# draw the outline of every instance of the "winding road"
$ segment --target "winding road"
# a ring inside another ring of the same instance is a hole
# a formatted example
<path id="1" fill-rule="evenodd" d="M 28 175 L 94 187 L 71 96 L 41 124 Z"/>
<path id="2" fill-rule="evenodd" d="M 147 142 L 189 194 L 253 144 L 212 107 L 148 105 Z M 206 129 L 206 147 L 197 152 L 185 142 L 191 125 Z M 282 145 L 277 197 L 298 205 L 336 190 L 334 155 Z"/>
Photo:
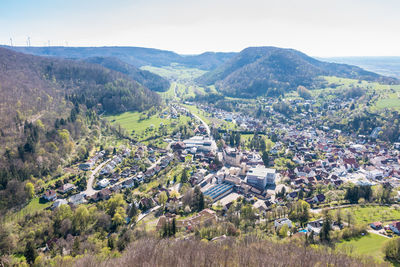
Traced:
<path id="1" fill-rule="evenodd" d="M 211 137 L 211 134 L 210 129 L 207 123 L 197 115 L 193 112 L 187 108 L 182 106 L 180 107 L 186 110 L 186 111 L 190 113 L 198 120 L 203 124 L 206 129 L 208 135 Z"/>
<path id="2" fill-rule="evenodd" d="M 83 193 L 87 196 L 91 196 L 93 195 L 98 191 L 93 189 L 93 184 L 95 176 L 100 170 L 100 169 L 110 161 L 112 160 L 110 159 L 107 160 L 103 162 L 93 170 L 87 182 L 87 187 L 85 191 Z"/>

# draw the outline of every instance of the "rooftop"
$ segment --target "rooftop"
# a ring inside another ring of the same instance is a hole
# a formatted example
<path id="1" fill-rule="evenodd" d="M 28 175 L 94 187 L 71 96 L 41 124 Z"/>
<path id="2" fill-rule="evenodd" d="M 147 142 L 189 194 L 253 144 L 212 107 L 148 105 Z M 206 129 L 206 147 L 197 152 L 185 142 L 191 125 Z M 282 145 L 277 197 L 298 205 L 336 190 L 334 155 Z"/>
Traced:
<path id="1" fill-rule="evenodd" d="M 266 177 L 269 174 L 275 174 L 276 172 L 276 170 L 274 169 L 267 168 L 259 166 L 249 169 L 248 174 L 247 172 L 248 176 L 250 174 L 254 176 L 262 177 Z"/>

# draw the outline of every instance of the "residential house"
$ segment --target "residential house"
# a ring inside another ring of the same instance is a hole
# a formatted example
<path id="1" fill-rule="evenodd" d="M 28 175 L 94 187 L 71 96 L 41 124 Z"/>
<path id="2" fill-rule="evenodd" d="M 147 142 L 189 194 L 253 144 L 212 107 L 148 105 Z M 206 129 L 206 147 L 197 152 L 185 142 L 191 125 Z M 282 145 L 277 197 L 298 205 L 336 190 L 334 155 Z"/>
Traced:
<path id="1" fill-rule="evenodd" d="M 374 222 L 370 224 L 370 227 L 374 229 L 374 230 L 378 230 L 382 229 L 382 223 L 380 222 Z"/>
<path id="2" fill-rule="evenodd" d="M 320 194 L 316 195 L 313 199 L 315 203 L 321 203 L 325 201 L 325 195 L 323 194 Z"/>
<path id="3" fill-rule="evenodd" d="M 57 189 L 59 192 L 63 194 L 75 189 L 76 187 L 76 186 L 70 183 L 68 183 L 63 185 Z"/>
<path id="4" fill-rule="evenodd" d="M 400 222 L 398 221 L 396 221 L 389 225 L 390 230 L 391 230 L 395 233 L 399 235 L 400 233 Z"/>
<path id="5" fill-rule="evenodd" d="M 100 180 L 98 183 L 99 186 L 103 188 L 107 187 L 110 183 L 110 182 L 109 180 L 104 178 L 105 179 Z"/>
<path id="6" fill-rule="evenodd" d="M 123 188 L 130 188 L 134 187 L 135 184 L 134 179 L 129 179 L 125 181 L 122 183 Z"/>
<path id="7" fill-rule="evenodd" d="M 69 203 L 74 205 L 78 205 L 86 202 L 85 195 L 83 193 L 79 193 L 79 194 L 72 195 L 68 200 Z"/>
<path id="8" fill-rule="evenodd" d="M 283 226 L 283 225 L 287 225 L 290 228 L 292 228 L 292 221 L 287 218 L 282 218 L 275 220 L 274 223 L 275 228 L 279 228 Z"/>
<path id="9" fill-rule="evenodd" d="M 43 198 L 48 201 L 53 201 L 57 199 L 57 194 L 55 190 L 48 190 L 44 193 Z"/>
<path id="10" fill-rule="evenodd" d="M 309 232 L 314 232 L 314 234 L 319 234 L 322 228 L 323 223 L 323 219 L 319 219 L 308 223 L 307 226 L 308 233 Z"/>
<path id="11" fill-rule="evenodd" d="M 51 207 L 52 211 L 53 210 L 61 206 L 61 205 L 65 205 L 69 203 L 64 199 L 58 199 L 56 200 L 55 200 Z"/>

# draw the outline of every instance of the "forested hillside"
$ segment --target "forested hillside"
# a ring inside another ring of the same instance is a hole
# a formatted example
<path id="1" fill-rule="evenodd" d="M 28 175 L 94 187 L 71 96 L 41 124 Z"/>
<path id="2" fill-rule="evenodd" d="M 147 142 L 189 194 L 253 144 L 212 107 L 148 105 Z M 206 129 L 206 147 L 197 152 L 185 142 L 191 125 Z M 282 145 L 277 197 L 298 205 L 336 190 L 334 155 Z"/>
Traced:
<path id="1" fill-rule="evenodd" d="M 148 71 L 139 69 L 135 67 L 116 58 L 94 57 L 92 58 L 85 59 L 85 61 L 90 63 L 102 65 L 103 67 L 125 74 L 134 80 L 138 82 L 149 89 L 153 91 L 163 92 L 169 89 L 170 85 L 169 81 L 162 77 L 158 75 Z"/>
<path id="2" fill-rule="evenodd" d="M 210 85 L 215 84 L 217 88 L 223 93 L 230 96 L 249 97 L 264 95 L 277 95 L 287 91 L 294 90 L 300 85 L 312 88 L 318 88 L 320 83 L 318 76 L 334 76 L 386 83 L 398 83 L 397 79 L 382 76 L 372 72 L 366 71 L 358 67 L 342 64 L 330 63 L 319 61 L 293 49 L 287 49 L 272 47 L 251 47 L 244 50 L 221 66 L 215 70 L 205 74 L 196 80 L 205 85 Z"/>
<path id="3" fill-rule="evenodd" d="M 140 111 L 160 104 L 160 100 L 157 94 L 140 85 L 135 81 L 120 73 L 96 65 L 74 61 L 45 58 L 18 53 L 4 48 L 0 48 L 0 122 L 2 126 L 0 130 L 0 210 L 24 203 L 25 194 L 23 185 L 25 180 L 52 175 L 59 168 L 67 162 L 74 159 L 74 153 L 78 151 L 76 157 L 84 157 L 91 148 L 94 136 L 98 136 L 102 130 L 100 121 L 97 114 L 105 112 L 110 113 L 122 112 L 127 110 Z M 80 142 L 82 138 L 92 136 L 88 142 Z"/>
<path id="4" fill-rule="evenodd" d="M 354 266 L 388 266 L 385 264 L 379 264 L 368 258 L 361 259 L 357 259 L 341 254 L 336 254 L 326 250 L 306 247 L 300 242 L 279 243 L 265 240 L 261 240 L 253 236 L 239 240 L 231 237 L 221 242 L 204 242 L 197 240 L 163 240 L 143 238 L 133 243 L 127 247 L 122 257 L 100 262 L 94 257 L 89 255 L 78 260 L 74 266 L 183 266 L 283 266 Z"/>
<path id="5" fill-rule="evenodd" d="M 220 53 L 208 52 L 197 55 L 180 55 L 174 52 L 150 48 L 134 47 L 10 47 L 6 47 L 20 52 L 43 56 L 60 57 L 74 59 L 83 59 L 91 57 L 114 57 L 126 63 L 139 67 L 149 65 L 159 67 L 168 66 L 172 63 L 178 63 L 191 68 L 196 68 L 206 70 L 212 70 L 232 57 L 237 53 L 228 53 L 218 52 Z"/>

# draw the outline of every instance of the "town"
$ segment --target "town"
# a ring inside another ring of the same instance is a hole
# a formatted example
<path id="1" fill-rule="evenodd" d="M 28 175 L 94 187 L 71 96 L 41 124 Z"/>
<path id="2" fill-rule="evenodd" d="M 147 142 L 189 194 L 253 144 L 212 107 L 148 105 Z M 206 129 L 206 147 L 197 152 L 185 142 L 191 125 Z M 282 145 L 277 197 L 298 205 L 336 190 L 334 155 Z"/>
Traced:
<path id="1" fill-rule="evenodd" d="M 250 227 L 260 227 L 282 238 L 293 235 L 306 237 L 312 240 L 329 240 L 330 231 L 341 232 L 352 225 L 351 235 L 372 232 L 388 238 L 400 233 L 400 222 L 390 220 L 390 212 L 377 216 L 379 220 L 365 221 L 366 228 L 358 228 L 357 215 L 350 210 L 351 206 L 386 205 L 386 209 L 393 209 L 387 204 L 399 201 L 400 196 L 395 189 L 399 187 L 400 170 L 399 159 L 400 144 L 389 145 L 376 140 L 378 129 L 374 129 L 369 136 L 353 136 L 325 126 L 316 127 L 317 123 L 311 119 L 312 113 L 304 113 L 301 121 L 277 121 L 282 115 L 272 108 L 273 102 L 269 102 L 271 120 L 264 120 L 236 112 L 230 112 L 202 104 L 188 103 L 184 106 L 175 104 L 160 115 L 166 118 L 190 117 L 194 121 L 193 135 L 183 140 L 179 132 L 162 138 L 169 144 L 164 148 L 137 143 L 114 148 L 113 152 L 99 150 L 87 161 L 75 166 L 88 177 L 86 186 L 79 187 L 70 183 L 55 183 L 55 187 L 44 192 L 43 199 L 52 202 L 51 210 L 67 204 L 74 206 L 105 201 L 120 193 L 126 195 L 132 192 L 131 208 L 124 221 L 130 225 L 149 225 L 163 236 L 171 234 L 167 228 L 174 224 L 174 234 L 178 231 L 185 236 L 218 222 L 230 221 L 235 224 L 229 233 L 234 235 L 242 227 L 240 221 L 245 220 L 245 231 Z M 293 105 L 313 105 L 308 101 L 297 101 Z M 222 237 L 214 234 L 206 237 L 213 240 Z M 205 119 L 211 119 L 212 125 L 206 124 Z M 229 123 L 231 128 L 227 130 L 225 123 Z M 248 136 L 247 140 L 242 140 L 241 136 Z M 250 210 L 245 214 L 244 206 Z M 196 113 L 190 108 L 196 106 Z M 221 124 L 216 124 L 214 118 Z"/>

